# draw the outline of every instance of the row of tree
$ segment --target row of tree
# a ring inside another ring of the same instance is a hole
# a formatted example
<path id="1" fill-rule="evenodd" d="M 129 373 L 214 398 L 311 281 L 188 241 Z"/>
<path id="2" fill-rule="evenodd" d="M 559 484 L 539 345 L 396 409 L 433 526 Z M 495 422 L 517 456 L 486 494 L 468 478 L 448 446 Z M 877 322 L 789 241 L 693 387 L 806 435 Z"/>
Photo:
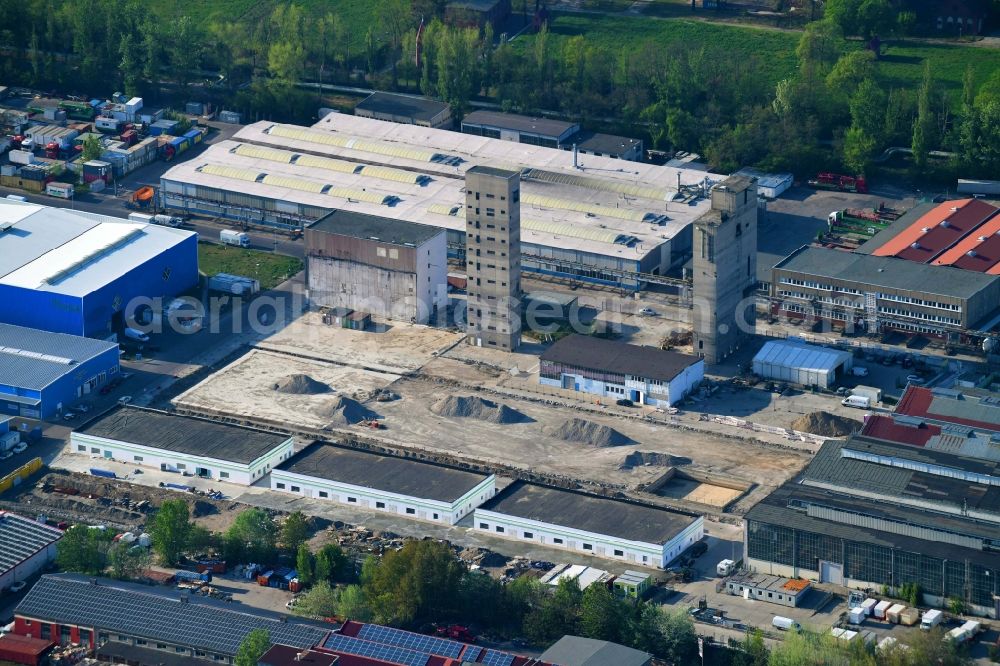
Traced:
<path id="1" fill-rule="evenodd" d="M 0 3 L 0 25 L 20 27 L 0 31 L 0 45 L 6 48 L 1 70 L 6 80 L 103 94 L 110 85 L 155 99 L 164 90 L 182 92 L 197 83 L 198 96 L 242 110 L 248 117 L 305 122 L 314 116 L 318 98 L 295 87 L 299 81 L 358 83 L 354 75 L 359 69 L 373 86 L 420 91 L 447 101 L 461 115 L 475 98 L 497 101 L 506 109 L 527 112 L 551 110 L 587 123 L 599 122 L 648 137 L 652 148 L 698 150 L 720 171 L 751 164 L 808 175 L 820 166 L 862 172 L 888 147 L 912 148 L 917 172 L 927 171 L 929 153 L 939 149 L 957 154 L 945 165 L 952 173 L 988 177 L 1000 171 L 1000 71 L 977 90 L 972 69 L 966 74 L 960 109 L 936 81 L 929 66 L 918 91 L 899 86 L 880 66 L 878 37 L 904 34 L 913 23 L 912 13 L 894 12 L 888 0 L 827 0 L 824 19 L 808 24 L 796 50 L 798 69 L 775 88 L 766 75 L 768 54 L 735 60 L 718 44 L 688 44 L 665 49 L 656 44 L 597 46 L 584 35 L 558 39 L 543 28 L 536 36 L 498 45 L 491 31 L 449 27 L 439 21 L 443 3 L 436 0 L 376 0 L 367 30 L 357 31 L 336 11 L 313 14 L 294 4 L 258 4 L 241 18 L 196 23 L 186 16 L 158 17 L 137 0 L 26 0 Z M 844 36 L 869 38 L 870 49 L 859 50 Z M 417 25 L 426 22 L 417 48 Z"/>

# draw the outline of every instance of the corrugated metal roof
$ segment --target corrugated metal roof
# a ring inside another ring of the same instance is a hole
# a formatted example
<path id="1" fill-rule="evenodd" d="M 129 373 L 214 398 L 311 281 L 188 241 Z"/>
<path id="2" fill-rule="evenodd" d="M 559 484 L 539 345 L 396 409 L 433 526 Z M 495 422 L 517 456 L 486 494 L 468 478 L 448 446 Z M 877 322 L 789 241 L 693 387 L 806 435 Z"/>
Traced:
<path id="1" fill-rule="evenodd" d="M 0 324 L 0 384 L 39 391 L 66 374 L 75 371 L 79 364 L 106 352 L 118 348 L 116 344 L 90 338 L 50 332 L 5 324 Z M 0 400 L 6 400 L 10 397 L 0 393 Z"/>
<path id="2" fill-rule="evenodd" d="M 72 624 L 162 641 L 230 656 L 236 653 L 244 637 L 254 629 L 266 629 L 272 642 L 300 648 L 309 648 L 321 642 L 330 631 L 293 619 L 284 622 L 277 614 L 239 604 L 229 604 L 194 596 L 184 603 L 174 592 L 162 592 L 115 581 L 101 580 L 96 584 L 81 576 L 65 574 L 43 576 L 15 609 L 15 615 L 58 623 Z"/>
<path id="3" fill-rule="evenodd" d="M 849 352 L 842 351 L 800 343 L 785 341 L 768 341 L 753 359 L 754 363 L 760 362 L 772 365 L 805 370 L 833 372 L 836 367 L 853 358 Z"/>
<path id="4" fill-rule="evenodd" d="M 57 541 L 63 536 L 62 531 L 19 515 L 7 512 L 0 512 L 0 575 L 4 574 L 25 560 L 44 548 Z"/>
<path id="5" fill-rule="evenodd" d="M 0 234 L 0 278 L 33 261 L 47 252 L 66 243 L 99 224 L 99 220 L 69 213 L 65 211 L 0 199 L 0 223 L 13 223 L 12 227 Z"/>

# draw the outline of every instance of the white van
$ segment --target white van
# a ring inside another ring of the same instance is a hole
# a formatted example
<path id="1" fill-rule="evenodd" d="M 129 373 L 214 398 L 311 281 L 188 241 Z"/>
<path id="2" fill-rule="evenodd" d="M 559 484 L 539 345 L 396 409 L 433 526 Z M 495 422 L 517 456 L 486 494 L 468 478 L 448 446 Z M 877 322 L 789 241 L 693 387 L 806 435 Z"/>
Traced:
<path id="1" fill-rule="evenodd" d="M 867 367 L 859 366 L 854 366 L 851 370 L 851 375 L 859 377 L 864 377 L 869 375 L 869 371 Z"/>
<path id="2" fill-rule="evenodd" d="M 774 616 L 772 620 L 772 625 L 780 630 L 787 631 L 801 631 L 801 625 L 795 621 L 789 618 L 781 616 Z"/>
<path id="3" fill-rule="evenodd" d="M 150 340 L 149 336 L 145 333 L 134 328 L 126 327 L 123 332 L 126 338 L 140 342 L 145 343 L 149 342 Z"/>
<path id="4" fill-rule="evenodd" d="M 841 403 L 843 406 L 862 409 L 869 409 L 871 404 L 870 398 L 866 396 L 860 396 L 852 395 L 843 399 Z"/>

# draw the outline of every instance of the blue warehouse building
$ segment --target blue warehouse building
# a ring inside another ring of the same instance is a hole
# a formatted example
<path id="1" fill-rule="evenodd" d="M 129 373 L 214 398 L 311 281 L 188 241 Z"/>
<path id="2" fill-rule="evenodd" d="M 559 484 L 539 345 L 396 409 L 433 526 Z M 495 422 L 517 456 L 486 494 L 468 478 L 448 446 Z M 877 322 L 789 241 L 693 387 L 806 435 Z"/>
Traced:
<path id="1" fill-rule="evenodd" d="M 96 392 L 119 373 L 119 349 L 116 343 L 59 333 L 54 333 L 0 323 L 0 422 L 4 422 L 4 414 L 37 419 L 48 419 L 67 409 L 78 399 Z"/>
<path id="2" fill-rule="evenodd" d="M 160 298 L 164 303 L 198 284 L 197 233 L 153 225 L 129 222 L 118 218 L 0 199 L 0 305 L 0 322 L 58 333 L 106 339 L 124 328 L 126 315 L 137 302 Z"/>

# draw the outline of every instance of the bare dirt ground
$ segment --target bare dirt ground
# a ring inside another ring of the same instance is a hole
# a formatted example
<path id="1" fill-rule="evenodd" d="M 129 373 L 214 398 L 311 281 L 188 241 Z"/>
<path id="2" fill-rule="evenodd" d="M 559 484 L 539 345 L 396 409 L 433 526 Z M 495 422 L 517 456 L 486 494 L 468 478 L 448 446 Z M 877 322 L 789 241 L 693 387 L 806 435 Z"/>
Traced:
<path id="1" fill-rule="evenodd" d="M 438 352 L 460 341 L 464 335 L 439 329 L 396 322 L 376 325 L 371 331 L 357 331 L 323 324 L 319 312 L 308 312 L 281 331 L 259 343 L 259 348 L 324 360 L 351 366 L 398 374 L 404 374 L 418 369 Z"/>
<path id="2" fill-rule="evenodd" d="M 175 406 L 196 409 L 219 410 L 231 415 L 286 422 L 312 428 L 325 428 L 331 421 L 323 412 L 338 396 L 365 398 L 372 390 L 387 386 L 398 379 L 398 375 L 383 373 L 261 350 L 253 350 L 173 400 Z M 274 389 L 274 384 L 293 374 L 303 374 L 330 387 L 331 393 L 309 394 L 286 394 Z"/>

